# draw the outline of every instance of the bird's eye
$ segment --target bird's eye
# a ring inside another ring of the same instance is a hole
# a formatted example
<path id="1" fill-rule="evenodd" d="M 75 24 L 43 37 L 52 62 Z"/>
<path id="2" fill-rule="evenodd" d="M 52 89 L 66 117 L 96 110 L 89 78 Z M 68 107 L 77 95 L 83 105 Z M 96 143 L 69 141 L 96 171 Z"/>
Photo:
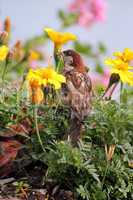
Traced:
<path id="1" fill-rule="evenodd" d="M 68 55 L 71 56 L 71 51 L 68 51 Z"/>

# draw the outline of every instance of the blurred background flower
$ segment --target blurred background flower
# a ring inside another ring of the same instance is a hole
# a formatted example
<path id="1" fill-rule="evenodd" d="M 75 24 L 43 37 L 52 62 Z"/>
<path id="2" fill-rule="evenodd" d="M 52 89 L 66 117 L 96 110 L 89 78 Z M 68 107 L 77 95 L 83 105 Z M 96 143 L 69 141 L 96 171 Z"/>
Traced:
<path id="1" fill-rule="evenodd" d="M 106 8 L 106 4 L 104 0 L 75 0 L 70 3 L 69 8 L 70 12 L 75 13 L 77 16 L 77 23 L 82 26 L 87 27 L 88 27 L 95 23 L 95 22 L 104 21 L 106 17 L 105 15 Z"/>
<path id="2" fill-rule="evenodd" d="M 98 72 L 93 72 L 90 74 L 92 81 L 93 84 L 95 88 L 99 89 L 103 89 L 101 88 L 105 89 L 107 87 L 110 75 L 109 69 L 104 69 L 103 73 L 102 74 L 96 73 Z"/>

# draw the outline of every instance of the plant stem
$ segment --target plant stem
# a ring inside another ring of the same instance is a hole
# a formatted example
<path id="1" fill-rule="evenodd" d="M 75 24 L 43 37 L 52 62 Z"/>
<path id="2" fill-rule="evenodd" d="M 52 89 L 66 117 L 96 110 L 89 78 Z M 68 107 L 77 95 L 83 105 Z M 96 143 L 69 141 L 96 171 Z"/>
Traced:
<path id="1" fill-rule="evenodd" d="M 38 140 L 43 151 L 44 152 L 46 152 L 43 146 L 43 145 L 40 135 L 38 126 L 37 113 L 37 109 L 36 105 L 34 105 L 33 110 L 34 118 L 35 124 L 36 132 L 38 139 Z"/>
<path id="2" fill-rule="evenodd" d="M 122 101 L 122 97 L 123 87 L 123 83 L 121 81 L 120 92 L 120 104 Z"/>
<path id="3" fill-rule="evenodd" d="M 105 143 L 105 147 L 106 161 L 106 167 L 104 175 L 102 181 L 102 190 L 103 188 L 106 176 L 108 169 L 109 165 L 109 161 L 107 155 L 107 145 Z"/>
<path id="4" fill-rule="evenodd" d="M 20 104 L 22 93 L 23 86 L 24 82 L 22 82 L 18 91 L 17 92 L 16 100 L 17 106 L 17 120 L 18 120 L 20 112 L 21 112 L 20 108 Z"/>
<path id="5" fill-rule="evenodd" d="M 2 98 L 4 103 L 4 87 L 5 77 L 8 65 L 7 63 L 4 63 L 3 69 L 4 67 L 3 72 L 1 77 L 2 81 L 2 88 L 1 86 L 2 93 Z"/>
<path id="6" fill-rule="evenodd" d="M 63 68 L 64 64 L 64 62 L 61 55 L 60 54 L 61 49 L 60 51 L 60 49 L 56 49 L 56 47 L 54 47 L 54 54 L 55 64 L 56 68 L 55 68 L 57 72 L 61 72 Z"/>
<path id="7" fill-rule="evenodd" d="M 108 160 L 107 162 L 105 171 L 102 181 L 102 190 L 104 185 L 104 184 L 106 176 L 108 170 L 109 164 Z"/>
<path id="8" fill-rule="evenodd" d="M 4 81 L 6 72 L 7 71 L 7 67 L 8 67 L 7 63 L 4 63 L 4 67 L 2 75 L 2 81 Z"/>

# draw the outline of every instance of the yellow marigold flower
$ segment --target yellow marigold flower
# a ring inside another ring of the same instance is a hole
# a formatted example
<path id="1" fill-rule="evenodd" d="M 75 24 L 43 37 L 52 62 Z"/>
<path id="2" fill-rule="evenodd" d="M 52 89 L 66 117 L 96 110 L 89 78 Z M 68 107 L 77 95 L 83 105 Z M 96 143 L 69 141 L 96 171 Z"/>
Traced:
<path id="1" fill-rule="evenodd" d="M 53 68 L 48 66 L 49 67 L 44 68 L 40 68 L 33 70 L 34 69 L 30 69 L 28 75 L 27 74 L 27 79 L 29 83 L 30 89 L 31 98 L 33 103 L 40 103 L 43 99 L 43 92 L 41 88 L 43 86 L 47 86 L 49 84 L 53 85 L 55 89 L 60 89 L 61 87 L 61 83 L 65 83 L 66 81 L 65 77 L 62 75 L 57 73 Z"/>
<path id="2" fill-rule="evenodd" d="M 42 83 L 44 86 L 48 84 L 52 84 L 55 88 L 56 89 L 60 89 L 61 87 L 61 83 L 64 83 L 66 80 L 64 76 L 60 74 L 57 73 L 52 67 L 48 66 L 49 67 L 37 69 L 36 72 L 42 80 Z"/>
<path id="3" fill-rule="evenodd" d="M 9 48 L 6 46 L 4 45 L 0 47 L 0 61 L 4 61 L 5 60 L 7 55 L 9 51 Z"/>
<path id="4" fill-rule="evenodd" d="M 54 43 L 55 44 L 55 48 L 59 49 L 61 46 L 69 41 L 73 40 L 73 41 L 77 39 L 76 35 L 73 34 L 68 32 L 64 33 L 58 32 L 50 28 L 46 28 L 43 30 L 45 30 L 49 37 Z"/>
<path id="5" fill-rule="evenodd" d="M 36 103 L 38 104 L 42 102 L 44 97 L 42 89 L 41 90 L 42 81 L 38 75 L 32 70 L 30 70 L 27 76 L 27 79 L 29 83 L 29 90 L 30 96 L 32 103 Z"/>
<path id="6" fill-rule="evenodd" d="M 30 52 L 29 59 L 32 60 L 38 60 L 40 58 L 40 54 L 36 51 L 31 50 Z"/>
<path id="7" fill-rule="evenodd" d="M 37 74 L 36 70 L 34 70 L 30 69 L 28 74 L 27 77 L 28 82 L 29 80 L 29 85 L 33 88 L 37 88 L 41 86 L 42 85 L 42 81 L 38 74 Z"/>
<path id="8" fill-rule="evenodd" d="M 127 83 L 132 86 L 133 86 L 133 67 L 128 64 L 127 60 L 125 61 L 119 57 L 118 59 L 110 59 L 110 58 L 105 60 L 105 64 L 108 65 L 112 66 L 111 73 L 117 74 L 119 75 L 121 80 L 123 83 Z"/>
<path id="9" fill-rule="evenodd" d="M 60 74 L 57 73 L 53 68 L 48 66 L 49 67 L 43 68 L 39 68 L 35 70 L 31 69 L 30 70 L 27 76 L 27 80 L 28 80 L 32 88 L 33 87 L 38 87 L 42 85 L 45 86 L 49 84 L 50 84 L 54 85 L 55 89 L 60 89 L 61 85 L 61 83 L 65 83 L 66 80 L 64 76 Z"/>
<path id="10" fill-rule="evenodd" d="M 129 61 L 133 60 L 133 51 L 131 49 L 127 48 L 125 48 L 123 52 L 115 52 L 114 55 L 117 59 L 120 59 L 125 62 L 131 62 Z"/>

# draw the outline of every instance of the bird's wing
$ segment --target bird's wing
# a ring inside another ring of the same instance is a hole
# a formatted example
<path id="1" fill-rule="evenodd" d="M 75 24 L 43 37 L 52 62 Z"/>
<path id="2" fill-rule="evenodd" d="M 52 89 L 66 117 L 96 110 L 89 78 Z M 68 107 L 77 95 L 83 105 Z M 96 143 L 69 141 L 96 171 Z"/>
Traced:
<path id="1" fill-rule="evenodd" d="M 84 95 L 88 93 L 89 94 L 92 88 L 91 81 L 91 80 L 87 74 L 88 73 L 80 73 L 76 71 L 75 70 L 71 76 L 70 75 L 70 80 L 73 84 L 74 86 L 77 90 L 79 92 Z"/>
<path id="2" fill-rule="evenodd" d="M 85 117 L 89 112 L 90 108 L 91 92 L 91 82 L 89 78 L 86 74 L 83 74 L 78 72 L 72 71 L 67 78 L 67 85 L 69 98 L 69 102 L 71 102 L 71 107 L 73 111 L 73 115 L 82 120 L 84 119 L 84 115 Z"/>

